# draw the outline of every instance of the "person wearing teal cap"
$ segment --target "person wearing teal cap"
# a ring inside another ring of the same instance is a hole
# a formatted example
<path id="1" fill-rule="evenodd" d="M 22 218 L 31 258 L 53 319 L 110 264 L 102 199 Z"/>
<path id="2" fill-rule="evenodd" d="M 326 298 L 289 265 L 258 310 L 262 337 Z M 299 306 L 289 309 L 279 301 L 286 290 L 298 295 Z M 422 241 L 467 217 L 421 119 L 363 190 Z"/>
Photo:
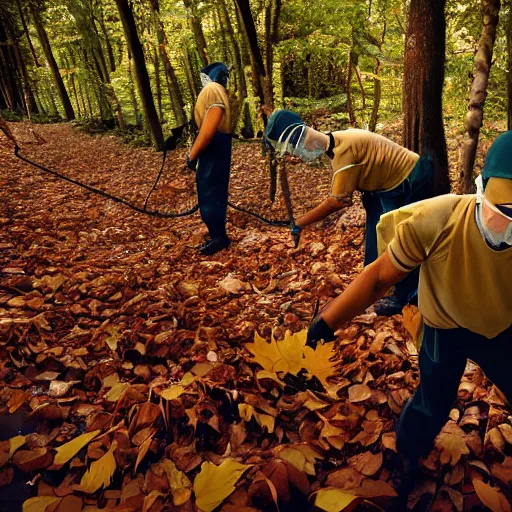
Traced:
<path id="1" fill-rule="evenodd" d="M 279 156 L 289 154 L 297 156 L 306 162 L 312 162 L 324 154 L 330 159 L 333 175 L 330 195 L 315 208 L 298 218 L 292 228 L 292 235 L 298 238 L 302 229 L 341 209 L 352 205 L 352 193 L 357 190 L 362 192 L 362 200 L 366 213 L 366 223 L 364 265 L 372 263 L 378 257 L 376 227 L 382 214 L 411 203 L 434 196 L 434 172 L 432 160 L 428 157 L 422 157 L 382 136 L 365 130 L 351 129 L 325 134 L 306 126 L 297 114 L 288 110 L 279 110 L 271 115 L 264 134 L 266 142 L 273 146 Z M 379 315 L 392 315 L 400 312 L 405 304 L 416 300 L 419 273 L 414 272 L 395 289 L 391 297 L 382 299 L 374 308 Z"/>
<path id="2" fill-rule="evenodd" d="M 508 401 L 512 401 L 512 381 L 509 368 L 512 353 L 512 130 L 498 136 L 489 150 L 481 176 L 477 180 L 477 195 L 445 195 L 406 206 L 382 216 L 378 226 L 380 257 L 363 271 L 311 324 L 308 331 L 307 343 L 314 346 L 318 341 L 333 339 L 336 330 L 362 312 L 415 269 L 420 268 L 419 309 L 423 319 L 423 326 L 419 356 L 420 382 L 414 395 L 402 412 L 397 429 L 397 448 L 404 456 L 408 467 L 413 471 L 421 457 L 427 456 L 435 438 L 448 419 L 468 358 L 479 364 L 486 375 L 503 393 Z"/>
<path id="3" fill-rule="evenodd" d="M 219 61 L 207 66 L 201 70 L 201 77 L 203 88 L 198 97 L 194 111 L 194 119 L 200 131 L 187 157 L 187 168 L 196 171 L 196 181 L 200 213 L 203 221 L 207 227 L 210 237 L 200 248 L 200 252 L 205 255 L 212 255 L 230 246 L 230 240 L 225 229 L 231 161 L 232 137 L 230 133 L 230 111 L 228 94 L 226 90 L 228 83 L 229 71 L 227 66 Z"/>

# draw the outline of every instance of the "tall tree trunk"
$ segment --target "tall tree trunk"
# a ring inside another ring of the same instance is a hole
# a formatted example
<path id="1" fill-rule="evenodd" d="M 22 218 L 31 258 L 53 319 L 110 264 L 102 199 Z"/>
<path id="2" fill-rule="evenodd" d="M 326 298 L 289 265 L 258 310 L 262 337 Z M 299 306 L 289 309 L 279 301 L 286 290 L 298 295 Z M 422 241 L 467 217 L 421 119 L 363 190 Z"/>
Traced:
<path id="1" fill-rule="evenodd" d="M 183 62 L 188 85 L 191 102 L 193 104 L 195 104 L 197 97 L 199 93 L 199 88 L 193 72 L 193 69 L 191 61 L 190 51 L 187 45 L 186 40 L 183 40 L 183 49 L 184 47 L 183 56 Z"/>
<path id="2" fill-rule="evenodd" d="M 13 41 L 14 51 L 18 68 L 19 73 L 21 77 L 22 82 L 23 90 L 27 113 L 28 118 L 31 119 L 31 116 L 33 113 L 38 114 L 38 109 L 33 93 L 27 69 L 20 46 L 19 45 L 19 41 L 13 37 Z"/>
<path id="3" fill-rule="evenodd" d="M 462 161 L 460 178 L 461 193 L 470 193 L 473 189 L 473 171 L 480 130 L 483 123 L 483 109 L 485 102 L 490 71 L 492 64 L 492 58 L 497 26 L 499 20 L 500 0 L 485 0 L 483 6 L 482 31 L 475 57 L 475 70 L 470 93 L 469 110 L 467 114 L 465 127 L 466 133 L 462 153 Z"/>
<path id="4" fill-rule="evenodd" d="M 220 4 L 224 18 L 227 33 L 230 40 L 234 56 L 236 73 L 238 78 L 238 90 L 241 102 L 247 97 L 247 87 L 243 63 L 242 60 L 241 51 L 230 18 L 225 0 L 220 0 Z"/>
<path id="5" fill-rule="evenodd" d="M 103 9 L 100 2 L 98 3 L 100 10 L 100 17 L 98 21 L 100 27 L 104 37 L 110 66 L 110 71 L 115 73 L 116 69 L 116 63 L 112 46 L 108 31 L 106 27 L 104 16 Z"/>
<path id="6" fill-rule="evenodd" d="M 209 61 L 207 50 L 207 44 L 202 27 L 201 20 L 197 13 L 197 9 L 195 4 L 195 0 L 182 0 L 190 15 L 190 21 L 193 34 L 196 45 L 197 50 L 199 54 L 203 67 L 208 65 Z"/>
<path id="7" fill-rule="evenodd" d="M 507 67 L 508 71 L 507 76 L 508 104 L 508 109 L 507 107 L 508 115 L 508 130 L 512 130 L 512 2 L 509 2 L 508 22 L 506 26 L 507 52 Z"/>
<path id="8" fill-rule="evenodd" d="M 380 80 L 379 76 L 383 66 L 381 61 L 377 56 L 376 61 L 376 66 L 374 72 L 375 75 L 374 80 L 374 85 L 373 106 L 369 126 L 369 131 L 375 132 L 378 119 L 381 98 L 382 90 L 381 80 Z M 384 21 L 384 25 L 381 40 L 377 46 L 380 52 L 384 43 L 387 27 L 386 21 Z"/>
<path id="9" fill-rule="evenodd" d="M 36 67 L 41 67 L 34 49 L 25 18 L 25 17 L 21 3 L 21 0 L 16 0 L 16 2 L 18 9 L 24 32 L 28 42 L 30 50 L 34 60 Z"/>
<path id="10" fill-rule="evenodd" d="M 163 123 L 164 119 L 162 103 L 161 76 L 160 78 L 160 61 L 159 54 L 155 46 L 153 49 L 154 53 L 153 55 L 155 72 L 155 82 L 157 102 L 159 117 L 161 123 Z"/>
<path id="11" fill-rule="evenodd" d="M 60 73 L 59 68 L 53 54 L 49 40 L 41 19 L 38 7 L 31 2 L 30 5 L 32 15 L 41 45 L 44 51 L 47 61 L 52 73 L 66 117 L 67 121 L 75 119 L 75 114 L 71 102 Z"/>
<path id="12" fill-rule="evenodd" d="M 160 52 L 163 62 L 167 85 L 175 118 L 179 126 L 186 122 L 186 115 L 184 106 L 184 102 L 179 83 L 173 66 L 167 51 L 168 46 L 168 42 L 164 27 L 160 17 L 159 0 L 149 0 L 153 13 L 154 23 Z"/>
<path id="13" fill-rule="evenodd" d="M 347 100 L 347 106 L 349 117 L 349 121 L 352 127 L 358 127 L 357 121 L 354 110 L 352 94 L 351 90 L 352 76 L 352 72 L 354 65 L 354 61 L 357 57 L 351 46 L 349 54 L 349 58 L 347 66 L 346 92 Z"/>
<path id="14" fill-rule="evenodd" d="M 129 85 L 129 89 L 130 97 L 135 118 L 135 123 L 137 127 L 141 128 L 141 119 L 136 92 L 134 86 L 133 87 L 134 82 L 133 77 L 133 61 L 129 48 L 127 53 L 128 59 L 128 69 Z"/>
<path id="15" fill-rule="evenodd" d="M 156 111 L 152 93 L 150 81 L 144 57 L 143 49 L 138 36 L 135 21 L 132 10 L 127 0 L 115 0 L 119 11 L 125 34 L 135 65 L 137 82 L 142 100 L 147 122 L 152 136 L 157 149 L 161 149 L 164 143 L 162 128 Z"/>
<path id="16" fill-rule="evenodd" d="M 405 44 L 403 97 L 404 109 L 404 146 L 420 154 L 430 154 L 433 160 L 435 169 L 435 180 L 434 187 L 437 194 L 449 193 L 450 187 L 446 144 L 442 114 L 442 95 L 444 79 L 446 24 L 444 13 L 446 0 L 411 0 Z"/>

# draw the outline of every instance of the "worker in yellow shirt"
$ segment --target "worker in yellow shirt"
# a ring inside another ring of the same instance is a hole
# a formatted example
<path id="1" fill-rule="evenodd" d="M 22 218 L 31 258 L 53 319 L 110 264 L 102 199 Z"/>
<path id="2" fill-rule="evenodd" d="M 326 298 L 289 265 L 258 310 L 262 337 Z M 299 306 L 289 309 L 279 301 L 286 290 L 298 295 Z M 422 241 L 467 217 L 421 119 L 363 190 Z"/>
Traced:
<path id="1" fill-rule="evenodd" d="M 211 238 L 200 247 L 200 252 L 205 255 L 212 255 L 226 248 L 231 244 L 225 228 L 231 160 L 232 142 L 232 137 L 230 133 L 230 112 L 227 88 L 229 73 L 228 67 L 224 63 L 214 62 L 201 70 L 201 76 L 203 87 L 197 99 L 194 111 L 194 119 L 199 130 L 198 135 L 187 157 L 187 168 L 196 171 L 196 181 L 200 213 L 203 221 L 206 225 Z"/>
<path id="2" fill-rule="evenodd" d="M 280 110 L 271 115 L 265 131 L 265 140 L 276 149 L 277 155 L 292 154 L 310 163 L 325 154 L 330 158 L 333 175 L 330 195 L 319 205 L 296 220 L 291 233 L 297 237 L 303 228 L 319 221 L 341 209 L 352 205 L 352 193 L 357 190 L 362 192 L 362 200 L 366 213 L 366 225 L 364 265 L 368 265 L 378 257 L 376 227 L 382 214 L 411 203 L 433 197 L 434 172 L 432 159 L 418 155 L 380 135 L 365 130 L 351 129 L 325 134 L 306 126 L 296 113 L 286 110 Z M 374 307 L 377 314 L 389 316 L 400 312 L 405 304 L 415 299 L 418 283 L 417 271 L 398 286 L 390 298 L 383 299 Z"/>
<path id="3" fill-rule="evenodd" d="M 380 248 L 385 250 L 380 257 L 363 271 L 311 324 L 308 333 L 308 343 L 314 345 L 320 340 L 332 338 L 337 329 L 363 311 L 416 268 L 420 267 L 419 307 L 424 323 L 421 349 L 419 354 L 420 384 L 415 394 L 403 410 L 397 429 L 397 446 L 411 464 L 428 454 L 434 439 L 448 419 L 468 358 L 476 362 L 508 399 L 512 401 L 512 382 L 509 369 L 512 349 L 512 130 L 497 137 L 489 151 L 481 177 L 481 186 L 478 195 L 445 195 L 407 206 L 383 216 L 378 227 Z"/>

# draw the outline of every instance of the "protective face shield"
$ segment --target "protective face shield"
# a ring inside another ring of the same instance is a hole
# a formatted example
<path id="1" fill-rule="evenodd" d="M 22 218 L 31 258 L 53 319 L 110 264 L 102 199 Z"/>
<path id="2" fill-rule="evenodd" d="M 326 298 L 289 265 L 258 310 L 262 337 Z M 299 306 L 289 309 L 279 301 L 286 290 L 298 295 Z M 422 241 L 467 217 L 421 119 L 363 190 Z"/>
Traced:
<path id="1" fill-rule="evenodd" d="M 322 138 L 318 137 L 319 133 L 303 124 L 291 125 L 292 128 L 284 138 L 285 131 L 274 146 L 279 155 L 282 156 L 287 153 L 298 157 L 307 163 L 313 162 L 325 152 L 325 142 Z"/>
<path id="2" fill-rule="evenodd" d="M 477 188 L 477 214 L 479 217 L 479 222 L 485 238 L 494 248 L 498 248 L 504 245 L 512 246 L 512 204 L 503 204 L 495 205 L 485 197 L 485 192 L 483 192 L 482 179 L 480 175 L 476 180 Z"/>

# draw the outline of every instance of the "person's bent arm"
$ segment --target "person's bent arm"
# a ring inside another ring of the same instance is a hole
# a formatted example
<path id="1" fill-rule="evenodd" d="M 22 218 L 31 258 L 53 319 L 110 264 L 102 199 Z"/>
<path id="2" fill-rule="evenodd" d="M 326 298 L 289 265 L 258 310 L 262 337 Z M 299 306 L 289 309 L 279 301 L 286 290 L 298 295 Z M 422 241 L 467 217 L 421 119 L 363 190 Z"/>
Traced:
<path id="1" fill-rule="evenodd" d="M 201 126 L 199 133 L 189 153 L 189 159 L 193 161 L 198 159 L 203 151 L 207 148 L 213 139 L 221 123 L 224 111 L 221 107 L 211 107 L 208 111 L 205 119 Z"/>
<path id="2" fill-rule="evenodd" d="M 356 316 L 363 313 L 366 309 L 379 299 L 384 296 L 389 289 L 409 274 L 397 269 L 391 261 L 387 251 L 374 262 L 366 267 L 356 279 L 347 287 L 343 293 L 330 303 L 321 316 L 328 326 L 334 332 L 345 323 L 351 320 Z"/>
<path id="3" fill-rule="evenodd" d="M 296 226 L 303 228 L 320 221 L 324 219 L 333 213 L 338 211 L 346 207 L 350 207 L 352 204 L 352 200 L 351 195 L 344 196 L 346 197 L 339 198 L 332 196 L 327 197 L 323 202 L 296 220 Z"/>

